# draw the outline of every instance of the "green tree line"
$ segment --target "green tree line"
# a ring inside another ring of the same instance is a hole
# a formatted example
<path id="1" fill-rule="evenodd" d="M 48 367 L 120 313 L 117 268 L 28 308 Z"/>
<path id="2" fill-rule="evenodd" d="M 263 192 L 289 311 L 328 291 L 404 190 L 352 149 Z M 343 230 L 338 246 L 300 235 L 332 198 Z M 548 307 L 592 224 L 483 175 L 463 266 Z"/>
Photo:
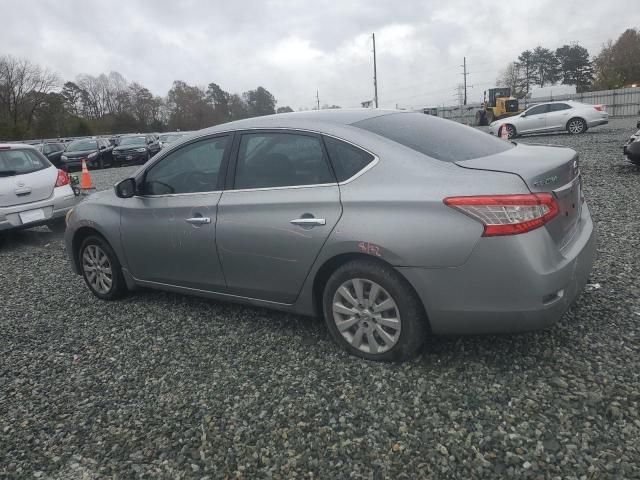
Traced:
<path id="1" fill-rule="evenodd" d="M 497 85 L 510 87 L 513 95 L 519 98 L 528 97 L 535 86 L 543 87 L 560 83 L 564 85 L 575 85 L 578 92 L 614 89 L 636 84 L 640 86 L 640 32 L 636 29 L 628 29 L 615 41 L 609 40 L 602 48 L 599 54 L 592 58 L 587 49 L 577 43 L 563 45 L 553 50 L 540 46 L 524 51 L 501 72 L 497 80 Z"/>
<path id="2" fill-rule="evenodd" d="M 217 84 L 212 82 L 205 88 L 176 79 L 165 97 L 156 96 L 147 88 L 137 82 L 130 82 L 117 72 L 95 76 L 82 74 L 73 81 L 62 82 L 57 74 L 25 59 L 3 56 L 0 60 L 0 140 L 14 140 L 32 138 L 49 138 L 101 134 L 110 134 L 132 132 L 156 132 L 178 130 L 193 130 L 233 120 L 276 113 L 276 99 L 268 90 L 261 86 L 241 94 L 227 92 Z M 279 107 L 278 112 L 292 111 L 291 107 Z"/>

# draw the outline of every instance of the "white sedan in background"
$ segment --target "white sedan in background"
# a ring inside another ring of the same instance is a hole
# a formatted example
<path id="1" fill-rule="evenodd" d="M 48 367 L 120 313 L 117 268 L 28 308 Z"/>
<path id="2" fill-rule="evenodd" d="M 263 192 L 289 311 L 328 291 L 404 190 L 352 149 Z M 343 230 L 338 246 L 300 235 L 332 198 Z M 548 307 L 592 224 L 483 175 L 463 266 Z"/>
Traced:
<path id="1" fill-rule="evenodd" d="M 510 139 L 518 135 L 567 131 L 571 134 L 578 134 L 586 132 L 590 128 L 601 125 L 607 124 L 609 115 L 603 105 L 594 105 L 571 101 L 556 101 L 534 105 L 520 114 L 492 122 L 489 127 L 489 133 L 500 136 L 502 128 L 506 128 Z"/>
<path id="2" fill-rule="evenodd" d="M 67 173 L 54 167 L 47 158 L 33 147 L 25 144 L 0 144 L 0 231 L 46 225 L 53 231 L 65 231 L 65 215 L 77 202 L 76 197 L 71 187 Z"/>

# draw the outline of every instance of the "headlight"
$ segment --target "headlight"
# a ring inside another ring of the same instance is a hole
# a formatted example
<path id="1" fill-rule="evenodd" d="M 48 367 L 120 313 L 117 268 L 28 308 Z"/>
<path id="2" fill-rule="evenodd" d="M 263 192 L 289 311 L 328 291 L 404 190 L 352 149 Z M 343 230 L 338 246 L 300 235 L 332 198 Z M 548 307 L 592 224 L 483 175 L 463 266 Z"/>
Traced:
<path id="1" fill-rule="evenodd" d="M 138 152 L 146 152 L 146 148 L 139 148 L 135 150 Z"/>
<path id="2" fill-rule="evenodd" d="M 97 156 L 97 152 L 94 152 L 90 154 L 87 157 L 87 159 L 92 159 L 96 157 Z"/>
<path id="3" fill-rule="evenodd" d="M 61 158 L 61 160 L 65 161 L 68 160 L 68 157 L 64 155 L 62 155 Z"/>

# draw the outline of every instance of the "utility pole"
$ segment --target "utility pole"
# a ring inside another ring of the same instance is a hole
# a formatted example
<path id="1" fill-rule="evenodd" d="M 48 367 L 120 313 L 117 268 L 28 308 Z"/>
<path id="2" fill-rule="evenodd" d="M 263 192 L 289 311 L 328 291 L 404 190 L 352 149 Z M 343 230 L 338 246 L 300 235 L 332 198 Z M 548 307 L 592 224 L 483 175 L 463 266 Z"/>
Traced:
<path id="1" fill-rule="evenodd" d="M 468 73 L 467 72 L 466 61 L 466 57 L 467 56 L 463 57 L 463 63 L 462 67 L 463 67 L 464 88 L 464 100 L 463 104 L 467 106 L 467 77 Z"/>
<path id="2" fill-rule="evenodd" d="M 319 94 L 319 90 L 317 90 L 317 96 L 316 94 L 317 100 L 317 110 L 320 110 L 320 105 Z"/>
<path id="3" fill-rule="evenodd" d="M 378 108 L 378 101 L 377 80 L 377 75 L 376 56 L 375 35 L 375 33 L 372 34 L 373 44 L 373 56 L 374 78 L 373 76 L 374 84 L 374 97 L 375 107 Z"/>

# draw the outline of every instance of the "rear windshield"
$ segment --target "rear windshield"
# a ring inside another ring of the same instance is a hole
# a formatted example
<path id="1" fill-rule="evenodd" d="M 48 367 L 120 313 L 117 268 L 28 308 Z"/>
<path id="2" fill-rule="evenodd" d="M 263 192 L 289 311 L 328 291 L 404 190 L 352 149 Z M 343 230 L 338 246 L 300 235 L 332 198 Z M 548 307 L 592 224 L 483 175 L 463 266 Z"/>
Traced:
<path id="1" fill-rule="evenodd" d="M 49 162 L 34 150 L 26 149 L 17 149 L 13 150 L 0 150 L 0 177 L 18 175 L 30 173 L 46 168 L 50 166 Z"/>
<path id="2" fill-rule="evenodd" d="M 389 114 L 360 121 L 352 125 L 374 133 L 389 139 L 438 160 L 452 162 L 467 160 L 486 156 L 503 152 L 514 147 L 514 145 L 483 132 L 456 122 L 420 113 L 410 112 Z"/>

